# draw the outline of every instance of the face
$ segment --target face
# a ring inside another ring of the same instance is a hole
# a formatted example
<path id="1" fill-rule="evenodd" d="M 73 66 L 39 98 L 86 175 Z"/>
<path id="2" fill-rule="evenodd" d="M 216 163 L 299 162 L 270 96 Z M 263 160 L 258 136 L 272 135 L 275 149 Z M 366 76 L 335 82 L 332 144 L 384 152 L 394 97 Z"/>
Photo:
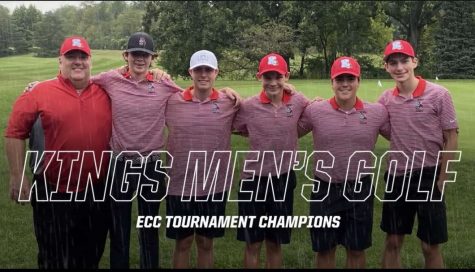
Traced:
<path id="1" fill-rule="evenodd" d="M 86 53 L 77 50 L 73 50 L 59 57 L 59 64 L 61 73 L 63 77 L 75 82 L 82 81 L 88 81 L 90 77 L 91 62 L 91 58 Z"/>
<path id="2" fill-rule="evenodd" d="M 336 99 L 343 102 L 346 101 L 353 101 L 354 98 L 355 100 L 357 90 L 359 86 L 359 80 L 356 76 L 348 74 L 343 74 L 336 77 L 336 78 L 332 80 L 332 88 Z"/>
<path id="3" fill-rule="evenodd" d="M 207 91 L 212 89 L 214 85 L 214 83 L 219 71 L 218 69 L 214 69 L 210 67 L 206 66 L 198 66 L 193 69 L 189 69 L 189 73 L 193 81 L 194 89 L 196 90 L 203 91 Z"/>
<path id="4" fill-rule="evenodd" d="M 404 82 L 414 77 L 414 70 L 417 66 L 418 62 L 417 63 L 417 58 L 413 58 L 404 54 L 397 53 L 389 56 L 385 64 L 385 69 L 391 76 L 395 81 L 400 82 Z"/>
<path id="5" fill-rule="evenodd" d="M 141 51 L 134 51 L 132 52 L 125 52 L 124 51 L 123 56 L 125 60 L 128 64 L 129 70 L 130 73 L 135 76 L 139 75 L 143 75 L 147 73 L 153 59 L 153 57 L 151 54 Z"/>
<path id="6" fill-rule="evenodd" d="M 288 73 L 284 75 L 274 71 L 270 71 L 265 73 L 261 75 L 260 80 L 262 81 L 262 85 L 264 90 L 268 96 L 273 96 L 278 95 L 282 93 L 284 89 L 284 84 L 288 81 L 289 75 Z"/>

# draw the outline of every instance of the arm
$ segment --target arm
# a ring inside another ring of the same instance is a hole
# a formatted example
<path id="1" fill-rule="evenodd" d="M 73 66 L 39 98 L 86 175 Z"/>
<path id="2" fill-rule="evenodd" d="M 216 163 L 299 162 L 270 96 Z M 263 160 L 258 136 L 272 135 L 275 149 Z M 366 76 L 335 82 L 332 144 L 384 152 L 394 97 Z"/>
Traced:
<path id="1" fill-rule="evenodd" d="M 444 142 L 444 146 L 443 150 L 446 151 L 454 151 L 457 149 L 458 145 L 458 133 L 457 129 L 451 129 L 447 130 L 444 130 L 443 133 Z M 445 167 L 448 161 L 449 160 L 453 159 L 453 154 L 449 153 L 443 153 L 441 159 L 441 165 L 442 169 L 445 169 Z M 446 178 L 447 178 L 447 175 L 445 171 L 441 171 L 437 183 L 440 192 L 442 192 L 443 183 Z"/>
<path id="2" fill-rule="evenodd" d="M 218 90 L 218 91 L 223 93 L 232 100 L 235 101 L 234 106 L 235 107 L 239 108 L 242 101 L 242 99 L 240 95 L 233 89 L 229 87 L 225 87 Z"/>
<path id="3" fill-rule="evenodd" d="M 9 192 L 11 200 L 18 202 L 20 195 L 22 199 L 27 199 L 30 191 L 31 186 L 29 181 L 26 176 L 23 177 L 23 173 L 25 157 L 25 140 L 12 138 L 5 138 L 5 148 L 8 162 L 9 166 L 10 174 Z M 25 179 L 22 185 L 22 178 Z"/>

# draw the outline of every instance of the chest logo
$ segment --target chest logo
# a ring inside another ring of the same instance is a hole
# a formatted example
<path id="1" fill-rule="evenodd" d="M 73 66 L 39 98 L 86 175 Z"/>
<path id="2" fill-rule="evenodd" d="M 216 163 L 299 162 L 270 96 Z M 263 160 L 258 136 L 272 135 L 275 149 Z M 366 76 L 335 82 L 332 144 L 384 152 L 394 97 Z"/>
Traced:
<path id="1" fill-rule="evenodd" d="M 423 112 L 423 105 L 421 100 L 417 100 L 415 103 L 415 106 L 416 112 Z"/>
<path id="2" fill-rule="evenodd" d="M 366 114 L 364 111 L 360 111 L 359 114 L 359 120 L 360 124 L 365 124 L 367 123 L 367 119 Z"/>
<path id="3" fill-rule="evenodd" d="M 287 104 L 286 107 L 286 116 L 288 117 L 292 117 L 293 115 L 293 105 L 291 104 Z"/>
<path id="4" fill-rule="evenodd" d="M 218 105 L 216 101 L 215 100 L 212 104 L 212 113 L 219 113 L 220 111 L 219 105 Z"/>

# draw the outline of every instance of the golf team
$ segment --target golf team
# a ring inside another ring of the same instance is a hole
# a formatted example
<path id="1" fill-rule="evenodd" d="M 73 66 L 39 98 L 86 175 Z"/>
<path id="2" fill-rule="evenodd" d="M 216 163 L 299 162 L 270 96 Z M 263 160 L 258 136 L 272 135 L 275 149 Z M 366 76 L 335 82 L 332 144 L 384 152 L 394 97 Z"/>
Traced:
<path id="1" fill-rule="evenodd" d="M 111 268 L 129 268 L 129 257 L 132 199 L 138 194 L 138 215 L 158 215 L 161 201 L 166 201 L 166 214 L 176 216 L 225 216 L 230 175 L 225 164 L 212 165 L 213 159 L 210 155 L 202 158 L 206 166 L 218 168 L 217 182 L 210 195 L 210 184 L 198 179 L 193 186 L 184 182 L 186 173 L 196 169 L 187 163 L 189 151 L 230 151 L 232 133 L 249 139 L 249 151 L 261 151 L 248 153 L 245 171 L 241 172 L 238 214 L 244 216 L 293 216 L 293 195 L 298 181 L 287 156 L 295 156 L 299 138 L 312 132 L 314 154 L 315 162 L 326 159 L 328 152 L 334 155 L 334 164 L 325 174 L 315 168 L 313 179 L 320 185 L 309 197 L 309 214 L 317 216 L 341 216 L 340 228 L 310 228 L 311 246 L 315 254 L 315 268 L 336 268 L 336 245 L 346 248 L 346 268 L 364 268 L 366 264 L 365 250 L 372 245 L 374 187 L 371 174 L 358 178 L 359 164 L 349 164 L 350 156 L 357 151 L 373 151 L 379 134 L 389 140 L 391 153 L 389 160 L 398 162 L 395 168 L 385 174 L 385 182 L 394 188 L 384 198 L 398 201 L 384 202 L 380 227 L 386 234 L 381 264 L 383 268 L 402 268 L 400 255 L 405 235 L 411 234 L 416 214 L 418 223 L 417 236 L 420 240 L 426 268 L 444 268 L 440 245 L 448 240 L 446 210 L 443 194 L 446 171 L 441 171 L 454 154 L 447 152 L 438 157 L 439 151 L 457 150 L 458 125 L 451 96 L 447 89 L 415 75 L 418 60 L 411 44 L 403 40 L 389 41 L 384 51 L 384 68 L 395 81 L 395 87 L 384 91 L 376 104 L 361 100 L 356 94 L 362 78 L 358 60 L 348 56 L 337 57 L 330 70 L 332 98 L 311 101 L 289 84 L 289 69 L 284 57 L 272 52 L 260 59 L 257 76 L 263 87 L 255 95 L 243 100 L 230 88 L 218 90 L 213 86 L 219 72 L 216 55 L 208 50 L 197 51 L 191 56 L 189 68 L 190 86 L 183 90 L 164 72 L 150 67 L 156 56 L 153 39 L 146 33 L 138 32 L 131 35 L 123 55 L 126 67 L 91 76 L 91 51 L 86 40 L 80 36 L 67 37 L 60 48 L 58 76 L 41 82 L 20 96 L 14 104 L 5 133 L 5 147 L 10 169 L 10 198 L 15 201 L 31 197 L 35 233 L 38 245 L 38 267 L 43 268 L 98 268 L 109 233 Z M 166 228 L 166 237 L 175 240 L 172 268 L 189 268 L 192 245 L 196 243 L 196 267 L 212 268 L 214 263 L 213 240 L 224 236 L 225 228 Z M 291 243 L 291 228 L 262 229 L 255 226 L 237 229 L 237 240 L 245 242 L 243 264 L 247 268 L 259 268 L 260 249 L 265 245 L 265 268 L 280 268 L 283 264 L 282 245 Z M 159 268 L 159 237 L 157 228 L 140 228 L 140 268 Z M 23 176 L 27 138 L 31 150 L 40 151 L 30 164 L 33 174 L 33 183 Z M 160 150 L 166 150 L 173 165 L 167 169 L 161 162 Z M 441 201 L 426 200 L 417 189 L 432 191 Z M 114 163 L 95 165 L 106 150 Z M 367 152 L 360 157 L 370 165 L 374 158 Z M 416 202 L 405 201 L 406 195 L 423 200 Z M 47 151 L 79 151 L 79 155 Z M 104 197 L 103 201 L 94 201 L 91 195 Z M 370 196 L 349 202 L 347 196 L 356 199 L 362 195 Z M 197 177 L 207 176 L 199 167 Z M 227 152 L 216 154 L 225 160 Z M 417 156 L 415 151 L 425 151 L 425 155 Z M 124 175 L 128 177 L 126 184 L 121 183 Z M 269 157 L 265 151 L 275 151 Z M 274 201 L 274 196 L 286 201 Z M 271 182 L 273 190 L 266 190 Z"/>

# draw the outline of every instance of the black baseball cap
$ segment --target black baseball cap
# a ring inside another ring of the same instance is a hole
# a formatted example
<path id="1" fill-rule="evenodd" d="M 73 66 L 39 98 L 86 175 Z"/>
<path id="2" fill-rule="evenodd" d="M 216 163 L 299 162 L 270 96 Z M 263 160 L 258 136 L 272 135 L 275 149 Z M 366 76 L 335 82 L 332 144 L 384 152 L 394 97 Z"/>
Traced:
<path id="1" fill-rule="evenodd" d="M 154 51 L 154 44 L 153 40 L 150 35 L 144 32 L 137 32 L 132 34 L 129 38 L 127 46 L 126 52 L 129 52 L 140 51 L 148 53 L 152 55 L 157 55 Z"/>

